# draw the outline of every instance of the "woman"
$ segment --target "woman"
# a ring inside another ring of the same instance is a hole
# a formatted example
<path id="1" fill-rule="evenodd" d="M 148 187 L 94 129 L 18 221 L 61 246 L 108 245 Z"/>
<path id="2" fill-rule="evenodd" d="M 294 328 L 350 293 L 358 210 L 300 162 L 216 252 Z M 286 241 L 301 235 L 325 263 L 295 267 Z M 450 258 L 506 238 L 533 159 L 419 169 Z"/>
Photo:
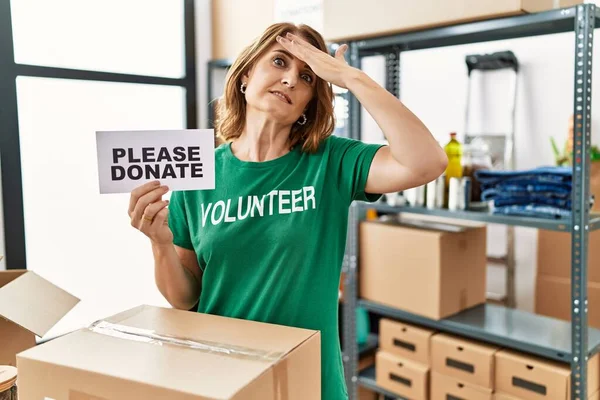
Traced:
<path id="1" fill-rule="evenodd" d="M 327 400 L 347 399 L 338 332 L 338 289 L 345 246 L 349 205 L 354 200 L 374 201 L 383 193 L 396 192 L 432 181 L 444 171 L 447 161 L 444 153 L 425 126 L 397 99 L 359 70 L 349 66 L 343 59 L 347 46 L 341 46 L 334 57 L 330 56 L 321 35 L 308 26 L 279 23 L 271 26 L 253 43 L 242 52 L 229 71 L 224 95 L 219 104 L 216 131 L 225 142 L 216 149 L 216 189 L 211 191 L 172 192 L 170 203 L 161 200 L 168 190 L 157 182 L 147 183 L 132 192 L 129 211 L 132 225 L 150 237 L 154 254 L 156 283 L 161 293 L 175 308 L 190 309 L 198 302 L 197 312 L 320 330 L 322 345 L 322 399 Z M 350 90 L 374 118 L 389 141 L 389 146 L 372 145 L 331 135 L 334 128 L 333 94 L 331 84 Z"/>

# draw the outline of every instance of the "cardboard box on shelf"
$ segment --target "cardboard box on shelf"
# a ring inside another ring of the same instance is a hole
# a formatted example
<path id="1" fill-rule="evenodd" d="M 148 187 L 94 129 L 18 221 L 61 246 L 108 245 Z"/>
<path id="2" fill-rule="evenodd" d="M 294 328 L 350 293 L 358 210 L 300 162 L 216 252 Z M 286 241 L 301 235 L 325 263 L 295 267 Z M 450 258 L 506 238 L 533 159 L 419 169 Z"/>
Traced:
<path id="1" fill-rule="evenodd" d="M 494 355 L 501 348 L 445 334 L 436 334 L 431 339 L 431 349 L 432 359 L 431 366 L 432 370 L 444 375 L 485 388 L 494 389 Z"/>
<path id="2" fill-rule="evenodd" d="M 363 0 L 326 0 L 324 4 L 324 22 L 323 34 L 326 39 L 331 41 L 347 39 L 364 38 L 454 24 L 471 21 L 482 20 L 566 7 L 583 3 L 583 0 L 449 0 L 445 1 L 433 0 L 421 0 L 418 7 L 414 7 L 412 0 L 380 0 L 377 7 L 366 7 Z"/>
<path id="3" fill-rule="evenodd" d="M 401 358 L 383 351 L 378 351 L 376 358 L 376 381 L 377 385 L 389 391 L 412 400 L 424 400 L 428 399 L 429 379 L 429 367 L 419 363 Z"/>
<path id="4" fill-rule="evenodd" d="M 446 376 L 431 370 L 431 387 L 430 391 L 431 395 L 430 400 L 437 400 L 459 399 L 480 400 L 492 400 L 492 388 L 484 388 L 465 381 L 461 381 L 452 377 Z"/>
<path id="5" fill-rule="evenodd" d="M 493 398 L 493 400 L 520 400 L 522 399 L 502 393 L 494 393 Z"/>
<path id="6" fill-rule="evenodd" d="M 434 319 L 440 319 L 486 302 L 486 229 L 485 225 L 454 221 L 452 225 L 435 224 L 438 229 L 427 229 L 404 225 L 393 222 L 361 222 L 360 227 L 360 263 L 359 276 L 360 294 L 362 298 Z"/>
<path id="7" fill-rule="evenodd" d="M 433 330 L 426 329 L 401 322 L 383 318 L 380 320 L 379 339 L 380 349 L 400 357 L 416 361 L 428 366 L 430 362 L 430 337 L 434 334 Z"/>
<path id="8" fill-rule="evenodd" d="M 301 400 L 319 398 L 321 386 L 320 333 L 315 331 L 151 306 L 139 306 L 72 333 L 22 352 L 17 357 L 19 397 L 24 400 L 49 398 L 66 399 L 74 393 L 82 394 L 85 398 L 158 400 L 167 398 L 175 400 L 208 399 L 270 399 L 281 398 Z"/>
<path id="9" fill-rule="evenodd" d="M 65 315 L 79 302 L 77 298 L 57 287 L 32 271 L 24 270 L 9 270 L 0 272 L 0 365 L 7 365 L 16 366 L 16 354 L 36 345 L 36 335 L 42 337 Z"/>
<path id="10" fill-rule="evenodd" d="M 492 396 L 494 400 L 523 400 L 520 398 L 512 396 L 502 393 L 496 393 Z M 600 400 L 600 390 L 597 390 L 597 391 L 589 395 L 588 394 L 587 400 Z"/>
<path id="11" fill-rule="evenodd" d="M 538 314 L 569 321 L 571 320 L 571 288 L 570 279 L 542 275 L 538 275 L 536 279 L 535 302 L 535 312 Z M 589 282 L 588 285 L 588 324 L 593 327 L 600 329 L 600 283 Z"/>
<path id="12" fill-rule="evenodd" d="M 571 373 L 569 364 L 551 361 L 508 350 L 500 350 L 496 355 L 495 389 L 500 392 L 526 400 L 550 399 L 555 400 L 570 400 L 570 385 Z M 588 362 L 588 374 L 587 379 L 588 393 L 594 393 L 599 389 L 600 359 L 597 353 Z"/>
<path id="13" fill-rule="evenodd" d="M 537 274 L 540 275 L 557 277 L 571 279 L 571 236 L 569 232 L 563 232 L 544 230 L 538 230 L 537 263 Z M 600 231 L 591 231 L 588 237 L 588 282 L 600 283 Z M 596 200 L 600 203 L 600 197 Z"/>
<path id="14" fill-rule="evenodd" d="M 358 390 L 358 399 L 361 400 L 378 400 L 378 394 L 368 389 L 363 387 L 359 387 Z"/>

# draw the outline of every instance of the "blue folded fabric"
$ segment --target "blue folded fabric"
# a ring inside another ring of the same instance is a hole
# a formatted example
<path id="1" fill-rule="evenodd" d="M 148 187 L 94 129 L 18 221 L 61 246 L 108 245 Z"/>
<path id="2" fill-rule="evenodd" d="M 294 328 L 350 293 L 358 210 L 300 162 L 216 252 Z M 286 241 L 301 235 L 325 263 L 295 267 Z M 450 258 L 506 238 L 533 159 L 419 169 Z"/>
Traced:
<path id="1" fill-rule="evenodd" d="M 512 215 L 516 216 L 535 217 L 549 219 L 555 219 L 570 218 L 571 214 L 571 211 L 562 209 L 556 207 L 540 205 L 513 205 L 498 207 L 494 208 L 493 213 L 498 214 Z"/>
<path id="2" fill-rule="evenodd" d="M 541 167 L 533 169 L 516 171 L 496 170 L 477 170 L 474 176 L 482 184 L 488 184 L 500 182 L 506 182 L 513 179 L 522 180 L 526 180 L 532 182 L 553 182 L 558 183 L 565 182 L 571 182 L 572 178 L 572 169 L 569 167 L 549 167 Z"/>
<path id="3" fill-rule="evenodd" d="M 541 195 L 535 195 L 531 196 L 524 196 L 504 197 L 500 197 L 493 200 L 494 207 L 500 207 L 514 205 L 535 205 L 550 206 L 555 207 L 566 210 L 571 210 L 571 202 L 570 200 L 555 198 L 550 197 Z"/>
<path id="4" fill-rule="evenodd" d="M 560 183 L 536 183 L 523 181 L 515 183 L 511 182 L 507 182 L 495 184 L 488 184 L 482 185 L 483 192 L 493 190 L 497 192 L 516 193 L 546 193 L 558 196 L 568 197 L 571 193 L 572 187 L 570 184 Z"/>

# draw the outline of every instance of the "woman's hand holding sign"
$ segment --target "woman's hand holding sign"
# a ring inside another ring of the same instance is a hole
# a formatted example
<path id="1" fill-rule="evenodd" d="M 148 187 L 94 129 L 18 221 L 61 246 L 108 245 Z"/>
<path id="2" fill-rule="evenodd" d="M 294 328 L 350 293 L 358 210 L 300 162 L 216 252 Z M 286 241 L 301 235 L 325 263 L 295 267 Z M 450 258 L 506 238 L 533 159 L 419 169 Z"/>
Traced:
<path id="1" fill-rule="evenodd" d="M 168 187 L 160 185 L 159 181 L 153 181 L 142 185 L 131 191 L 129 209 L 128 213 L 131 219 L 131 225 L 149 237 L 154 244 L 159 245 L 168 245 L 173 243 L 173 235 L 168 225 L 168 200 L 162 200 L 162 196 L 168 192 Z"/>

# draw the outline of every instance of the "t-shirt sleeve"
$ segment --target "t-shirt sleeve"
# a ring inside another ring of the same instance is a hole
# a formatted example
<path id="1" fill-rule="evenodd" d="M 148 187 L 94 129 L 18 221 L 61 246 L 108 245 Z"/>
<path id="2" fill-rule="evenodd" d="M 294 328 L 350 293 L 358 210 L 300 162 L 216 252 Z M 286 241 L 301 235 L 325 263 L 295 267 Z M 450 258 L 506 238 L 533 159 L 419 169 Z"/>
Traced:
<path id="1" fill-rule="evenodd" d="M 180 191 L 174 191 L 171 195 L 168 208 L 169 212 L 168 220 L 169 226 L 174 236 L 173 242 L 177 246 L 191 250 L 194 250 L 191 238 L 187 215 L 187 211 L 186 206 L 184 192 Z"/>
<path id="2" fill-rule="evenodd" d="M 349 198 L 350 202 L 356 200 L 371 202 L 377 201 L 383 194 L 371 193 L 366 193 L 365 188 L 370 168 L 375 155 L 380 148 L 384 146 L 383 144 L 370 144 L 354 139 L 345 138 L 336 136 L 329 137 L 330 153 L 330 167 L 333 168 L 334 174 L 338 188 L 343 196 Z"/>

